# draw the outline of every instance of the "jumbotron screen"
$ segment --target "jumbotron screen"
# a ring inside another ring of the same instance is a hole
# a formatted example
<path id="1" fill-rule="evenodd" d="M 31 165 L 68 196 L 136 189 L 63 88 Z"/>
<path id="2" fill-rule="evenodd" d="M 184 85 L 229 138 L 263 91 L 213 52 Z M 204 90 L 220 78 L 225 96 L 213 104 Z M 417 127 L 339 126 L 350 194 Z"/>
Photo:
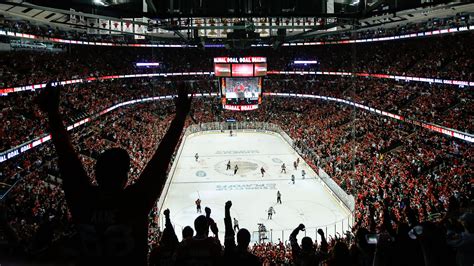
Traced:
<path id="1" fill-rule="evenodd" d="M 262 77 L 246 77 L 244 78 L 221 78 L 220 85 L 221 83 L 221 91 L 223 108 L 228 110 L 241 111 L 253 110 L 257 109 L 259 104 L 261 104 L 262 84 Z"/>
<path id="2" fill-rule="evenodd" d="M 220 77 L 251 77 L 266 76 L 267 72 L 267 68 L 266 57 L 215 57 L 214 60 L 214 72 L 215 76 Z"/>

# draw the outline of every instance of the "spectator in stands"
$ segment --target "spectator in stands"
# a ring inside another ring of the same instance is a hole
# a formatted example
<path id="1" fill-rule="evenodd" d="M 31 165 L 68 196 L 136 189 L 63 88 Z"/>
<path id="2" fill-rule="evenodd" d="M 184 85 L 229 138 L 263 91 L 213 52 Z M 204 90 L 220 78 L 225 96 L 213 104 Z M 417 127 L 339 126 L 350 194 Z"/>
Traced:
<path id="1" fill-rule="evenodd" d="M 163 213 L 165 217 L 165 229 L 164 229 L 158 246 L 153 249 L 150 254 L 150 265 L 157 266 L 172 265 L 173 257 L 175 251 L 177 247 L 179 242 L 176 235 L 170 219 L 170 212 L 167 208 Z"/>
<path id="2" fill-rule="evenodd" d="M 214 237 L 218 239 L 218 229 L 217 225 L 214 220 L 210 217 L 211 213 L 211 209 L 209 207 L 205 207 L 206 219 L 208 220 L 208 224 L 211 231 L 214 235 Z"/>
<path id="3" fill-rule="evenodd" d="M 161 143 L 136 183 L 125 188 L 130 164 L 130 157 L 124 149 L 109 149 L 102 154 L 97 161 L 95 168 L 98 186 L 92 186 L 79 158 L 72 145 L 59 111 L 59 105 L 60 87 L 54 87 L 50 81 L 38 98 L 41 110 L 47 113 L 53 142 L 56 148 L 59 160 L 59 168 L 63 181 L 63 186 L 73 221 L 77 225 L 82 245 L 81 263 L 94 264 L 147 265 L 148 237 L 148 215 L 154 204 L 166 179 L 166 171 L 184 126 L 184 122 L 189 111 L 191 103 L 183 84 L 180 84 L 176 106 L 176 115 Z"/>
<path id="4" fill-rule="evenodd" d="M 175 264 L 184 266 L 191 265 L 220 265 L 222 262 L 222 256 L 221 245 L 218 239 L 208 236 L 209 232 L 209 228 L 208 219 L 203 215 L 199 215 L 194 222 L 194 228 L 197 234 L 191 239 L 186 239 L 181 242 L 175 256 L 176 256 Z"/>
<path id="5" fill-rule="evenodd" d="M 457 266 L 462 266 L 473 265 L 474 263 L 474 213 L 464 213 L 460 218 L 461 223 L 463 231 L 456 233 L 449 233 L 448 245 L 456 250 L 456 260 Z"/>
<path id="6" fill-rule="evenodd" d="M 292 249 L 292 255 L 293 261 L 295 265 L 319 265 L 327 255 L 328 249 L 328 244 L 325 239 L 324 232 L 320 229 L 318 229 L 318 233 L 321 238 L 321 247 L 320 251 L 316 251 L 311 238 L 309 237 L 303 237 L 300 247 L 297 241 L 297 236 L 299 232 L 305 230 L 305 226 L 301 223 L 290 235 L 290 241 Z"/>
<path id="7" fill-rule="evenodd" d="M 193 235 L 194 235 L 194 231 L 191 226 L 185 226 L 182 231 L 182 237 L 183 241 L 186 240 L 192 239 Z"/>
<path id="8" fill-rule="evenodd" d="M 232 205 L 232 201 L 227 201 L 225 205 L 225 216 L 224 220 L 225 226 L 225 243 L 224 241 L 225 249 L 224 254 L 225 262 L 229 265 L 246 265 L 251 266 L 258 265 L 262 265 L 259 259 L 253 254 L 248 251 L 248 247 L 250 242 L 250 233 L 247 229 L 243 228 L 238 231 L 237 236 L 237 246 L 235 245 L 234 232 L 232 225 L 232 220 L 230 214 L 230 209 Z"/>
<path id="9" fill-rule="evenodd" d="M 24 257 L 25 253 L 20 243 L 20 240 L 14 229 L 9 225 L 7 218 L 7 214 L 5 206 L 3 202 L 0 202 L 0 229 L 2 233 L 0 240 L 0 254 L 2 255 L 2 259 L 6 261 L 11 258 L 20 257 Z"/>
<path id="10" fill-rule="evenodd" d="M 329 258 L 326 261 L 326 265 L 329 266 L 348 266 L 353 265 L 347 244 L 341 241 L 336 241 L 336 242 L 331 251 L 329 254 Z"/>
<path id="11" fill-rule="evenodd" d="M 368 244 L 366 238 L 369 232 L 366 228 L 358 228 L 354 238 L 355 242 L 350 249 L 351 256 L 353 261 L 356 265 L 365 266 L 372 266 L 373 257 L 374 249 L 373 245 Z"/>

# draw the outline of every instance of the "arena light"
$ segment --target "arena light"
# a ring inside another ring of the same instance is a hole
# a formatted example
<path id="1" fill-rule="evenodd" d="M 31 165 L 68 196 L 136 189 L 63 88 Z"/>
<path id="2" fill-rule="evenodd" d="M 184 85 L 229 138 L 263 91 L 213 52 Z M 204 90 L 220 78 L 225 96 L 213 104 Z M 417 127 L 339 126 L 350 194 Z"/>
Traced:
<path id="1" fill-rule="evenodd" d="M 136 63 L 136 66 L 139 67 L 155 67 L 160 65 L 159 63 L 155 62 L 148 63 L 142 62 L 144 63 Z"/>
<path id="2" fill-rule="evenodd" d="M 96 5 L 105 6 L 109 6 L 109 4 L 101 0 L 95 0 L 92 2 Z"/>
<path id="3" fill-rule="evenodd" d="M 294 64 L 317 64 L 320 63 L 316 60 L 294 60 Z"/>
<path id="4" fill-rule="evenodd" d="M 223 44 L 205 44 L 204 47 L 207 48 L 225 48 L 225 45 Z"/>

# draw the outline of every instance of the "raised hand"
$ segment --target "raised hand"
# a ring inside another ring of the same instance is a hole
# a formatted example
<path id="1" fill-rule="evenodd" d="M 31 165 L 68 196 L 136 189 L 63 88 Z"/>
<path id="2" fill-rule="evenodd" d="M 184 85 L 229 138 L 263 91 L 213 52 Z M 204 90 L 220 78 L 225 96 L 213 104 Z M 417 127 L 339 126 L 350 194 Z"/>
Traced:
<path id="1" fill-rule="evenodd" d="M 169 209 L 165 209 L 167 210 L 164 210 L 163 214 L 166 216 L 169 216 L 170 214 L 170 213 Z"/>
<path id="2" fill-rule="evenodd" d="M 305 228 L 304 224 L 300 224 L 298 227 L 298 228 L 300 231 L 304 231 L 305 229 Z"/>
<path id="3" fill-rule="evenodd" d="M 60 92 L 60 88 L 57 86 L 53 86 L 53 81 L 49 81 L 46 86 L 40 93 L 36 100 L 41 110 L 49 114 L 58 113 L 59 111 Z"/>
<path id="4" fill-rule="evenodd" d="M 212 223 L 210 226 L 211 232 L 217 237 L 218 237 L 218 233 L 219 231 L 216 223 Z"/>
<path id="5" fill-rule="evenodd" d="M 230 209 L 232 205 L 232 203 L 230 200 L 226 202 L 225 207 L 226 209 Z"/>
<path id="6" fill-rule="evenodd" d="M 319 234 L 322 236 L 324 236 L 324 231 L 322 229 L 318 229 L 317 232 Z"/>

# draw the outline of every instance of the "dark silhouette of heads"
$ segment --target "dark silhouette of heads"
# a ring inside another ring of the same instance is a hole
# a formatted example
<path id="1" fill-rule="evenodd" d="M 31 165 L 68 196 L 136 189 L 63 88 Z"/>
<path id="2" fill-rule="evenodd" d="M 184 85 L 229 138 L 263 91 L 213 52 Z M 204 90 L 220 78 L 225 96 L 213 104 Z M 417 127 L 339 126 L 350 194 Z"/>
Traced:
<path id="1" fill-rule="evenodd" d="M 304 251 L 309 251 L 314 249 L 314 245 L 312 239 L 309 237 L 303 237 L 302 240 L 301 246 Z"/>
<path id="2" fill-rule="evenodd" d="M 185 226 L 187 227 L 184 227 L 182 231 L 182 235 L 183 239 L 188 239 L 192 238 L 194 234 L 194 230 L 189 226 Z"/>
<path id="3" fill-rule="evenodd" d="M 244 248 L 245 250 L 248 246 L 250 242 L 251 237 L 250 232 L 246 229 L 243 228 L 239 230 L 237 234 L 237 240 L 238 246 Z"/>
<path id="4" fill-rule="evenodd" d="M 201 215 L 197 217 L 194 222 L 194 227 L 196 232 L 196 236 L 208 236 L 209 230 L 209 226 L 208 219 L 203 215 Z"/>
<path id="5" fill-rule="evenodd" d="M 96 179 L 100 188 L 104 190 L 112 191 L 124 189 L 128 179 L 128 174 L 130 166 L 130 157 L 127 151 L 121 148 L 113 148 L 107 150 L 101 154 L 98 158 L 96 163 L 95 168 Z"/>

